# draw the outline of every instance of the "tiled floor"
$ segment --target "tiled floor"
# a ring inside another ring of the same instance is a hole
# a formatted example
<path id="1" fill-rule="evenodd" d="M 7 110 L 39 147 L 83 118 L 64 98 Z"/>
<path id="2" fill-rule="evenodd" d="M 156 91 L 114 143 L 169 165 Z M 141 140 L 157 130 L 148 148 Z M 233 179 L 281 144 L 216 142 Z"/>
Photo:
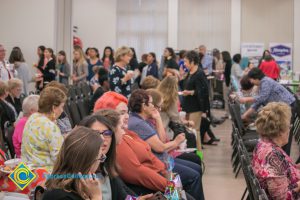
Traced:
<path id="1" fill-rule="evenodd" d="M 217 146 L 209 146 L 205 145 L 204 153 L 205 171 L 203 178 L 203 184 L 205 195 L 206 200 L 240 200 L 246 186 L 243 176 L 241 171 L 239 175 L 235 180 L 232 170 L 231 161 L 230 162 L 231 154 L 231 144 L 230 146 L 231 138 L 231 122 L 228 118 L 224 123 L 212 129 L 217 137 L 219 137 L 221 140 Z M 218 115 L 221 113 L 217 111 Z"/>

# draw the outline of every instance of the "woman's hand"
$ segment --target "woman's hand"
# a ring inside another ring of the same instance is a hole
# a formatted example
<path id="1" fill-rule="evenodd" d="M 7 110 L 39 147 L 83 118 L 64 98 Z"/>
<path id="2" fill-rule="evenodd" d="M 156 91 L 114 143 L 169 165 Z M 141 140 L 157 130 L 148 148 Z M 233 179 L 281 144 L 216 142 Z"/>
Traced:
<path id="1" fill-rule="evenodd" d="M 297 187 L 293 189 L 295 192 L 299 192 L 300 190 L 300 181 L 297 182 Z"/>
<path id="2" fill-rule="evenodd" d="M 155 109 L 153 109 L 153 111 L 151 113 L 151 117 L 156 120 L 160 119 L 161 117 L 159 111 Z"/>
<path id="3" fill-rule="evenodd" d="M 78 80 L 76 76 L 74 75 L 73 74 L 72 79 L 73 81 L 77 81 Z"/>
<path id="4" fill-rule="evenodd" d="M 82 177 L 82 175 L 83 174 L 79 173 L 80 178 L 80 182 L 82 185 L 84 191 L 88 197 L 92 200 L 101 200 L 102 198 L 101 184 L 99 180 L 97 179 L 96 174 L 88 174 L 89 177 Z"/>
<path id="5" fill-rule="evenodd" d="M 138 197 L 138 200 L 146 200 L 152 197 L 154 195 L 152 194 L 148 194 L 143 196 Z"/>
<path id="6" fill-rule="evenodd" d="M 183 96 L 193 95 L 194 93 L 194 91 L 192 90 L 184 90 L 183 92 L 182 90 Z"/>
<path id="7" fill-rule="evenodd" d="M 182 133 L 178 135 L 177 135 L 175 139 L 173 140 L 176 142 L 177 146 L 183 142 L 186 138 L 185 139 L 185 135 L 186 134 Z"/>

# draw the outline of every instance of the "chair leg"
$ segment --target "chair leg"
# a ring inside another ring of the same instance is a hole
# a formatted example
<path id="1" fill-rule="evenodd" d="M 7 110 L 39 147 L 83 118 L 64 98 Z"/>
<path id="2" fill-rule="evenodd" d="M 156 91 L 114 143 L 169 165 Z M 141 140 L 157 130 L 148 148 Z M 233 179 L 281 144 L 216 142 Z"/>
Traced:
<path id="1" fill-rule="evenodd" d="M 236 179 L 241 169 L 241 165 L 240 165 L 235 175 L 235 177 Z"/>
<path id="2" fill-rule="evenodd" d="M 245 197 L 247 192 L 247 187 L 246 187 L 242 196 L 241 200 L 244 200 Z"/>

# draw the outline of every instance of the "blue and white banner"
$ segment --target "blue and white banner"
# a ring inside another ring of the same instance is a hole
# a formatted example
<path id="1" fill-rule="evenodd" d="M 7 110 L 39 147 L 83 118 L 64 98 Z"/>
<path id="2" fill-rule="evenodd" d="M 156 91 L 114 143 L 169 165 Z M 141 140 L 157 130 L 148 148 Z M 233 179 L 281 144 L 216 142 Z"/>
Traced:
<path id="1" fill-rule="evenodd" d="M 272 56 L 276 61 L 280 67 L 281 69 L 281 73 L 280 73 L 282 78 L 286 77 L 286 78 L 290 79 L 292 75 L 292 44 L 290 43 L 270 43 L 269 46 L 270 52 Z"/>

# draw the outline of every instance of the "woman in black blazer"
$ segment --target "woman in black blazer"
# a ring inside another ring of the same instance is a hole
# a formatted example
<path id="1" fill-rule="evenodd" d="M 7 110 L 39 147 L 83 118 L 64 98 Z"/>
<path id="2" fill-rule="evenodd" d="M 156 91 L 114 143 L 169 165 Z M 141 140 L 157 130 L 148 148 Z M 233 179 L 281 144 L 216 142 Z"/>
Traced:
<path id="1" fill-rule="evenodd" d="M 48 61 L 44 68 L 40 66 L 38 66 L 38 69 L 42 72 L 43 76 L 43 86 L 44 86 L 48 83 L 54 80 L 55 80 L 56 74 L 56 61 L 54 53 L 53 55 L 53 50 L 50 48 L 46 48 L 44 52 L 44 55 L 45 57 Z"/>

